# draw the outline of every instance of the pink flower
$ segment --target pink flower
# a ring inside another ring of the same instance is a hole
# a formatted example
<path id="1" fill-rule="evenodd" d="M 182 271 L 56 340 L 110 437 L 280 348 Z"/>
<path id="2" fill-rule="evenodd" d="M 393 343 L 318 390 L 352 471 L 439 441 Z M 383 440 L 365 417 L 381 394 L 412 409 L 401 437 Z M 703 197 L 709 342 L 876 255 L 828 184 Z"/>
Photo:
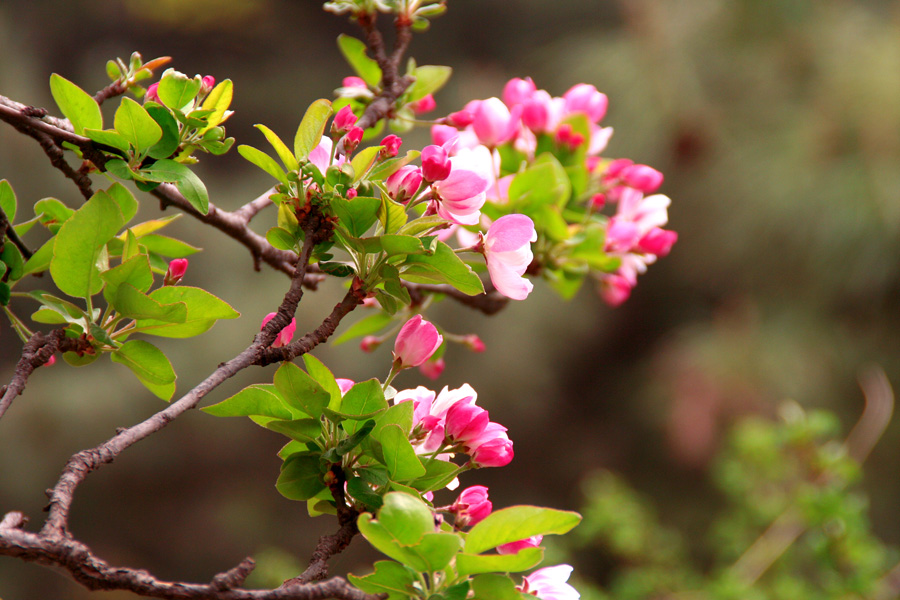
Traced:
<path id="1" fill-rule="evenodd" d="M 518 78 L 514 78 L 508 81 L 505 86 L 502 94 L 503 100 L 508 106 L 512 106 L 523 103 L 533 95 L 536 90 L 536 86 L 529 76 L 524 79 Z"/>
<path id="2" fill-rule="evenodd" d="M 530 548 L 539 547 L 542 540 L 543 535 L 536 535 L 525 539 L 501 545 L 497 547 L 497 552 L 500 554 L 515 554 L 525 548 Z"/>
<path id="3" fill-rule="evenodd" d="M 358 192 L 355 188 L 352 188 L 348 189 L 345 195 L 348 200 L 352 200 L 353 198 L 357 197 L 358 193 Z"/>
<path id="4" fill-rule="evenodd" d="M 189 261 L 183 257 L 178 259 L 174 259 L 169 263 L 167 271 L 164 278 L 164 285 L 176 285 L 181 281 L 185 274 Z"/>
<path id="5" fill-rule="evenodd" d="M 474 115 L 469 111 L 463 109 L 463 110 L 452 113 L 446 117 L 446 123 L 451 126 L 458 128 L 466 127 L 474 122 Z"/>
<path id="6" fill-rule="evenodd" d="M 436 102 L 432 95 L 429 94 L 414 102 L 410 105 L 414 113 L 419 114 L 425 113 L 435 109 L 436 107 Z"/>
<path id="7" fill-rule="evenodd" d="M 389 176 L 385 181 L 385 186 L 391 198 L 400 203 L 405 203 L 413 197 L 421 185 L 423 178 L 421 169 L 412 165 L 405 165 L 397 171 Z"/>
<path id="8" fill-rule="evenodd" d="M 154 102 L 158 104 L 162 104 L 162 103 L 158 95 L 158 89 L 159 83 L 157 82 L 150 85 L 147 90 L 144 98 L 144 102 Z"/>
<path id="9" fill-rule="evenodd" d="M 437 124 L 432 126 L 431 130 L 432 140 L 436 146 L 443 146 L 451 140 L 459 136 L 460 132 L 455 127 L 448 125 Z"/>
<path id="10" fill-rule="evenodd" d="M 569 112 L 582 112 L 586 114 L 592 123 L 597 123 L 605 116 L 608 105 L 608 100 L 606 95 L 598 91 L 595 86 L 582 83 L 574 86 L 562 96 L 566 103 L 566 110 Z"/>
<path id="11" fill-rule="evenodd" d="M 442 357 L 435 360 L 429 360 L 419 365 L 419 371 L 426 377 L 432 380 L 436 380 L 440 377 L 446 366 L 445 361 Z"/>
<path id="12" fill-rule="evenodd" d="M 522 108 L 518 104 L 510 111 L 500 99 L 494 97 L 478 102 L 474 110 L 472 127 L 480 142 L 489 147 L 495 147 L 513 138 L 517 131 Z"/>
<path id="13" fill-rule="evenodd" d="M 677 232 L 654 227 L 641 238 L 637 244 L 637 249 L 643 252 L 661 257 L 668 255 L 672 247 L 678 238 Z"/>
<path id="14" fill-rule="evenodd" d="M 463 337 L 463 342 L 470 350 L 474 352 L 479 353 L 485 352 L 486 348 L 484 343 L 477 334 L 470 334 Z"/>
<path id="15" fill-rule="evenodd" d="M 394 359 L 400 368 L 416 367 L 428 360 L 443 342 L 443 338 L 438 332 L 434 325 L 422 319 L 421 315 L 415 315 L 404 324 L 397 336 L 394 348 Z"/>
<path id="16" fill-rule="evenodd" d="M 445 436 L 452 442 L 460 442 L 465 443 L 482 435 L 489 422 L 489 415 L 487 411 L 473 404 L 457 403 L 450 407 L 446 415 L 445 430 Z"/>
<path id="17" fill-rule="evenodd" d="M 402 139 L 398 136 L 394 134 L 390 134 L 381 141 L 381 145 L 385 147 L 382 149 L 380 158 L 383 160 L 389 158 L 397 156 L 400 147 L 402 143 Z"/>
<path id="18" fill-rule="evenodd" d="M 424 148 L 421 153 L 422 171 L 423 176 L 426 181 L 431 182 L 441 181 L 447 179 L 451 172 L 452 167 L 449 156 L 443 147 L 435 145 L 429 145 Z"/>
<path id="19" fill-rule="evenodd" d="M 486 200 L 486 192 L 491 184 L 490 175 L 484 169 L 490 165 L 485 163 L 484 156 L 490 157 L 489 152 L 485 147 L 479 147 L 482 151 L 467 149 L 450 159 L 452 169 L 448 177 L 432 184 L 432 192 L 435 197 L 437 214 L 453 223 L 465 225 L 476 225 L 480 217 L 480 210 Z"/>
<path id="20" fill-rule="evenodd" d="M 662 183 L 664 178 L 661 172 L 647 165 L 639 164 L 635 164 L 626 167 L 621 171 L 620 176 L 625 185 L 635 188 L 645 193 L 650 193 L 656 191 Z"/>
<path id="21" fill-rule="evenodd" d="M 565 100 L 557 97 L 551 97 L 549 93 L 544 90 L 538 90 L 522 104 L 522 122 L 531 130 L 538 133 L 552 132 L 558 127 L 559 123 L 565 115 Z"/>
<path id="22" fill-rule="evenodd" d="M 488 516 L 492 510 L 492 504 L 488 499 L 488 487 L 478 485 L 469 487 L 462 491 L 455 502 L 449 507 L 449 511 L 456 515 L 455 526 L 458 528 L 469 526 L 473 526 Z"/>
<path id="23" fill-rule="evenodd" d="M 283 347 L 290 343 L 294 334 L 296 327 L 296 319 L 292 318 L 291 322 L 278 333 L 272 344 L 272 347 Z M 274 312 L 266 315 L 262 321 L 261 330 L 263 329 L 270 320 L 276 316 Z"/>
<path id="24" fill-rule="evenodd" d="M 570 565 L 563 564 L 540 569 L 525 577 L 522 585 L 519 589 L 523 592 L 535 595 L 541 600 L 577 600 L 581 597 L 577 589 L 566 583 L 573 569 Z"/>
<path id="25" fill-rule="evenodd" d="M 367 85 L 364 80 L 359 77 L 353 76 L 348 76 L 343 79 L 342 84 L 343 87 L 352 88 L 360 88 L 367 89 Z"/>
<path id="26" fill-rule="evenodd" d="M 214 77 L 210 75 L 202 77 L 201 83 L 200 94 L 205 95 L 209 93 L 215 86 L 216 81 Z"/>
<path id="27" fill-rule="evenodd" d="M 363 352 L 370 353 L 374 351 L 382 343 L 381 339 L 373 335 L 369 335 L 362 338 L 360 344 L 360 348 Z"/>
<path id="28" fill-rule="evenodd" d="M 341 378 L 336 378 L 336 382 L 340 390 L 342 395 L 347 393 L 356 383 L 352 380 Z"/>
<path id="29" fill-rule="evenodd" d="M 357 120 L 356 116 L 349 105 L 347 105 L 340 109 L 334 118 L 331 129 L 332 133 L 342 133 L 348 131 L 353 127 Z"/>
<path id="30" fill-rule="evenodd" d="M 598 291 L 601 297 L 606 303 L 612 307 L 617 307 L 624 303 L 630 296 L 633 285 L 630 281 L 621 275 L 617 274 L 606 274 L 600 279 Z"/>
<path id="31" fill-rule="evenodd" d="M 469 454 L 477 465 L 483 467 L 498 467 L 507 465 L 514 458 L 513 443 L 506 433 L 506 428 L 497 423 L 490 422 L 478 437 L 468 442 Z"/>
<path id="32" fill-rule="evenodd" d="M 533 259 L 530 243 L 537 240 L 537 234 L 533 222 L 527 215 L 512 214 L 501 217 L 493 223 L 484 238 L 483 249 L 489 274 L 494 287 L 502 294 L 513 299 L 524 300 L 533 289 L 533 284 L 522 276 Z"/>

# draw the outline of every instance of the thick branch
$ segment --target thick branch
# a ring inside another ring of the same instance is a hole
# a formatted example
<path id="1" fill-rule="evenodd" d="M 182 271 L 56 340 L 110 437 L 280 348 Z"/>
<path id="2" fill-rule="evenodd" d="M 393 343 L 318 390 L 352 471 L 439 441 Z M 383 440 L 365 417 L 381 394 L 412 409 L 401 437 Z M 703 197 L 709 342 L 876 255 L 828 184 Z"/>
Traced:
<path id="1" fill-rule="evenodd" d="M 83 351 L 91 349 L 90 343 L 84 338 L 67 338 L 63 329 L 58 329 L 46 334 L 37 331 L 26 343 L 23 348 L 22 354 L 16 366 L 13 377 L 10 383 L 0 388 L 0 419 L 3 416 L 15 398 L 22 393 L 32 372 L 37 368 L 47 363 L 56 352 Z"/>
<path id="2" fill-rule="evenodd" d="M 4 237 L 16 246 L 26 261 L 34 254 L 23 242 L 16 232 L 4 211 L 0 207 L 0 248 L 2 248 Z"/>

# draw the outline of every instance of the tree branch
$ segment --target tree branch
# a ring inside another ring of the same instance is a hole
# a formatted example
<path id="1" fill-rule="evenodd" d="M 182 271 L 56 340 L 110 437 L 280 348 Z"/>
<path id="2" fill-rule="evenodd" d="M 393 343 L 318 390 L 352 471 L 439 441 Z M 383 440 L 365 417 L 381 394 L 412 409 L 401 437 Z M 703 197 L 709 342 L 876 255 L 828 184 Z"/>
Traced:
<path id="1" fill-rule="evenodd" d="M 33 256 L 33 252 L 29 249 L 19 237 L 5 212 L 0 207 L 0 248 L 2 248 L 4 237 L 14 244 L 19 250 L 26 261 Z"/>

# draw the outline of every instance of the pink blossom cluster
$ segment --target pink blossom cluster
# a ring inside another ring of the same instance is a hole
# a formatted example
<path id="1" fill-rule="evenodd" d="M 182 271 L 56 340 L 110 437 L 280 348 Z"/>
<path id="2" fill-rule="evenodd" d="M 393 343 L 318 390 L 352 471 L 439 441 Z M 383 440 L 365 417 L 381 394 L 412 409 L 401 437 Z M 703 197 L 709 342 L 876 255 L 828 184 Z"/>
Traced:
<path id="1" fill-rule="evenodd" d="M 413 425 L 411 440 L 416 451 L 421 454 L 435 454 L 437 458 L 449 460 L 447 453 L 461 452 L 468 455 L 474 465 L 482 467 L 498 467 L 507 465 L 513 459 L 513 444 L 506 433 L 507 429 L 502 425 L 490 421 L 488 412 L 475 404 L 478 395 L 468 383 L 459 388 L 452 390 L 445 386 L 438 394 L 422 386 L 398 392 L 394 398 L 394 403 L 413 402 Z"/>

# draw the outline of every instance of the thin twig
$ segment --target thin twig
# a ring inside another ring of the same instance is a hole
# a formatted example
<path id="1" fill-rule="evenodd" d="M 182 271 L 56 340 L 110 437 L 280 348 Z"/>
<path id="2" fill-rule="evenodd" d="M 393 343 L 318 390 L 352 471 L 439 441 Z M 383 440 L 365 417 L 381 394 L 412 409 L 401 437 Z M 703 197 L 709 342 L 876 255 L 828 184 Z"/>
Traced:
<path id="1" fill-rule="evenodd" d="M 33 256 L 33 252 L 29 249 L 19 237 L 5 212 L 0 207 L 0 247 L 2 247 L 4 237 L 14 244 L 19 250 L 23 257 L 26 261 Z"/>

